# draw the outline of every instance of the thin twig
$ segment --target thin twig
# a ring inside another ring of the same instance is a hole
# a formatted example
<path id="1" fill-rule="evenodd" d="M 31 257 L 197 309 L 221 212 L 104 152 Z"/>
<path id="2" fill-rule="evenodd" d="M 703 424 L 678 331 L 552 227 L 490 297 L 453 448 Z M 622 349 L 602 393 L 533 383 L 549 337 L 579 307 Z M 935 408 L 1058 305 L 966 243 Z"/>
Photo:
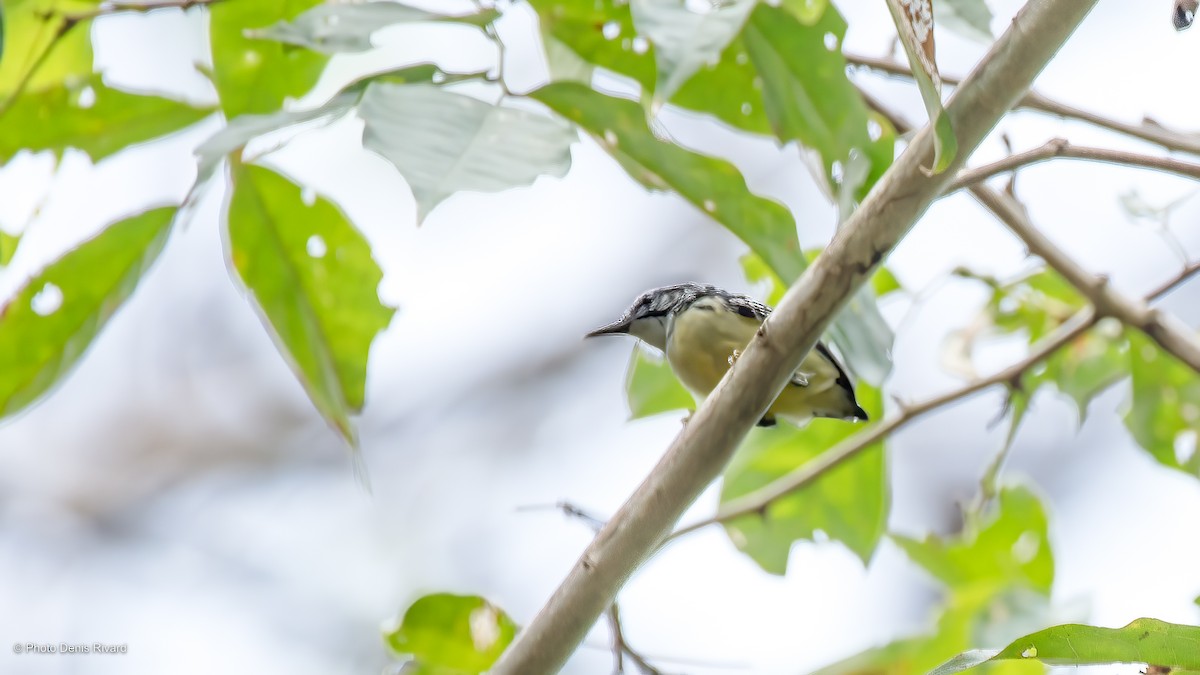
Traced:
<path id="1" fill-rule="evenodd" d="M 1015 386 L 1029 370 L 1081 336 L 1102 318 L 1091 306 L 1077 312 L 1037 344 L 1025 358 L 992 375 L 920 403 L 904 405 L 899 414 L 845 440 L 794 471 L 759 489 L 724 504 L 714 516 L 681 528 L 672 533 L 666 541 L 672 541 L 708 526 L 753 514 L 762 514 L 776 501 L 805 487 L 836 467 L 919 418 L 949 405 L 966 399 L 981 391 L 998 385 Z M 1200 261 L 1187 266 L 1174 277 L 1148 293 L 1145 302 L 1158 300 L 1200 272 Z"/>
<path id="2" fill-rule="evenodd" d="M 632 648 L 625 638 L 621 622 L 619 606 L 615 601 L 606 613 L 608 617 L 612 639 L 612 648 L 614 660 L 614 675 L 619 675 L 625 672 L 623 663 L 625 656 L 634 663 L 643 675 L 664 675 L 664 673 L 648 662 L 647 658 Z"/>
<path id="3" fill-rule="evenodd" d="M 1129 124 L 1055 101 L 1035 92 L 1027 92 L 1018 103 L 1016 107 L 1040 112 L 1063 118 L 1081 121 L 1173 150 L 1200 155 L 1200 134 L 1187 133 L 1168 129 L 1148 119 L 1141 124 Z M 864 67 L 891 75 L 912 79 L 912 73 L 907 65 L 889 58 L 874 57 L 847 53 L 845 57 L 848 63 Z M 958 86 L 960 79 L 942 74 L 942 82 L 948 85 Z"/>
<path id="4" fill-rule="evenodd" d="M 1176 174 L 1183 177 L 1200 180 L 1200 165 L 1167 157 L 1158 157 L 1136 153 L 1092 147 L 1076 146 L 1061 138 L 1051 140 L 1042 146 L 1025 152 L 1014 154 L 993 163 L 960 172 L 948 188 L 947 193 L 952 192 L 981 183 L 991 177 L 1054 158 L 1082 159 L 1151 169 Z"/>
<path id="5" fill-rule="evenodd" d="M 1143 332 L 1167 351 L 1200 373 L 1200 335 L 1173 316 L 1151 308 L 1144 302 L 1124 295 L 1111 287 L 1106 278 L 1092 274 L 1069 256 L 1033 225 L 1024 208 L 1012 194 L 999 192 L 981 184 L 969 186 L 971 194 L 1022 240 L 1031 254 L 1040 257 L 1090 301 L 1099 316 L 1111 316 Z M 887 115 L 900 133 L 911 127 L 901 116 L 892 113 Z M 867 99 L 868 104 L 877 108 L 887 108 L 875 99 Z"/>
<path id="6" fill-rule="evenodd" d="M 1151 308 L 1143 301 L 1128 297 L 1113 288 L 1105 277 L 1094 275 L 1069 256 L 1033 225 L 1022 206 L 1012 197 L 981 185 L 971 187 L 971 194 L 997 216 L 1015 234 L 1023 241 L 1031 253 L 1041 258 L 1088 299 L 1100 315 L 1113 317 L 1143 332 L 1165 350 L 1200 373 L 1200 335 L 1172 315 Z"/>

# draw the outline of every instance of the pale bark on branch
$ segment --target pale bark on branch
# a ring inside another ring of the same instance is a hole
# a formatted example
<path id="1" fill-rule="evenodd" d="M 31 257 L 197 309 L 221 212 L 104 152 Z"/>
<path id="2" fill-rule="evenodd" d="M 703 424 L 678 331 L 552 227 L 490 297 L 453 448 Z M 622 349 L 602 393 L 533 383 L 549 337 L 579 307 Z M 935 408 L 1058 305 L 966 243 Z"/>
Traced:
<path id="1" fill-rule="evenodd" d="M 1097 0 L 1031 0 L 945 106 L 958 139 L 959 154 L 946 172 L 931 176 L 926 172 L 933 159 L 933 137 L 930 129 L 921 130 L 823 252 L 791 289 L 728 374 L 671 445 L 660 462 L 599 533 L 540 612 L 519 635 L 492 670 L 494 675 L 538 675 L 557 672 L 616 596 L 617 591 L 664 538 L 688 506 L 719 475 L 750 428 L 760 418 L 833 317 L 936 198 L 940 196 L 972 151 L 1029 88 L 1036 76 L 1091 9 Z"/>

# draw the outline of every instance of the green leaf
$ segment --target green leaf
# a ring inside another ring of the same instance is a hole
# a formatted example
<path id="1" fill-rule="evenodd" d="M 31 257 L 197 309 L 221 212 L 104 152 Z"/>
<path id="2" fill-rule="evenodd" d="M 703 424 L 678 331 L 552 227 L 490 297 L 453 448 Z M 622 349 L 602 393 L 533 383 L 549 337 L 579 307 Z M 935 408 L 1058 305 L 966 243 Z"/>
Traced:
<path id="1" fill-rule="evenodd" d="M 383 276 L 365 239 L 334 204 L 319 196 L 307 206 L 297 185 L 269 169 L 237 163 L 232 166 L 233 188 L 227 211 L 227 250 L 233 271 L 250 292 L 278 346 L 322 415 L 353 445 L 356 439 L 348 416 L 362 410 L 369 348 L 375 336 L 387 326 L 395 310 L 380 303 L 376 290 Z"/>
<path id="2" fill-rule="evenodd" d="M 924 675 L 939 664 L 993 634 L 1002 634 L 1006 640 L 1028 631 L 1024 630 L 1013 631 L 1014 627 L 1041 620 L 1049 601 L 1041 595 L 1030 597 L 1029 592 L 1000 591 L 986 586 L 978 586 L 951 593 L 934 628 L 929 634 L 902 638 L 885 646 L 870 649 L 819 670 L 811 675 Z M 1040 664 L 1032 662 L 998 664 L 991 669 L 991 675 L 1038 675 L 1045 670 Z"/>
<path id="3" fill-rule="evenodd" d="M 961 535 L 948 538 L 929 535 L 921 541 L 900 535 L 891 535 L 893 539 L 913 561 L 953 589 L 982 583 L 997 587 L 1024 586 L 1044 594 L 1049 594 L 1054 574 L 1054 563 L 1048 535 L 1047 518 L 1040 501 L 1028 488 L 1018 486 L 1001 489 L 997 509 L 990 517 L 970 517 Z"/>
<path id="4" fill-rule="evenodd" d="M 1143 618 L 1117 629 L 1071 624 L 1052 627 L 1017 639 L 1002 650 L 976 650 L 959 655 L 932 671 L 929 675 L 951 675 L 985 663 L 1007 660 L 1035 660 L 1051 665 L 1062 666 L 1103 665 L 1121 663 L 1142 663 L 1165 668 L 1195 670 L 1200 669 L 1200 627 L 1173 624 L 1150 618 Z"/>
<path id="5" fill-rule="evenodd" d="M 396 2 L 370 2 L 359 4 L 323 4 L 306 11 L 291 21 L 280 21 L 269 27 L 248 31 L 248 37 L 278 41 L 325 53 L 363 52 L 372 49 L 371 37 L 374 32 L 395 24 L 419 22 L 457 22 L 482 27 L 499 17 L 499 12 L 491 8 L 464 15 L 448 15 L 422 10 Z"/>
<path id="6" fill-rule="evenodd" d="M 1140 332 L 1128 330 L 1129 352 L 1132 376 L 1132 403 L 1125 417 L 1125 424 L 1137 442 L 1161 464 L 1200 477 L 1200 454 L 1197 450 L 1197 443 L 1200 432 L 1200 376 L 1188 366 L 1160 348 L 1157 344 Z"/>
<path id="7" fill-rule="evenodd" d="M 459 191 L 493 192 L 532 184 L 541 175 L 563 177 L 571 165 L 570 145 L 578 138 L 573 128 L 556 119 L 519 109 L 497 106 L 431 85 L 396 85 L 379 82 L 368 86 L 357 111 L 364 122 L 363 145 L 393 163 L 408 183 L 417 202 L 419 222 L 442 200 Z"/>
<path id="8" fill-rule="evenodd" d="M 862 198 L 892 162 L 894 135 L 886 121 L 870 117 L 862 96 L 846 76 L 846 61 L 839 49 L 846 30 L 846 22 L 833 6 L 826 8 L 816 23 L 807 26 L 783 9 L 760 3 L 747 22 L 743 37 L 749 56 L 762 79 L 766 111 L 776 135 L 781 141 L 798 141 L 819 153 L 831 185 L 839 185 L 852 159 L 869 160 L 866 178 L 855 189 L 855 198 Z M 826 42 L 836 40 L 832 47 Z"/>
<path id="9" fill-rule="evenodd" d="M 172 133 L 197 122 L 213 112 L 211 107 L 194 107 L 182 102 L 156 96 L 130 93 L 105 86 L 98 75 L 89 79 L 56 85 L 19 97 L 4 118 L 4 124 L 21 129 L 21 133 L 0 136 L 0 163 L 8 162 L 22 148 L 36 152 L 48 150 L 59 156 L 68 148 L 76 148 L 86 153 L 95 162 L 132 145 L 144 142 Z"/>
<path id="10" fill-rule="evenodd" d="M 763 515 L 746 516 L 724 524 L 726 531 L 735 545 L 768 572 L 781 575 L 785 573 L 792 544 L 798 540 L 812 540 L 818 530 L 844 544 L 866 563 L 871 557 L 885 529 L 889 507 L 889 497 L 883 444 L 879 443 L 831 470 L 806 487 L 771 504 Z M 859 431 L 862 427 L 841 420 L 815 419 L 802 429 L 786 425 L 752 431 L 725 472 L 721 494 L 722 504 L 752 492 L 788 474 Z M 876 419 L 882 412 L 881 396 L 877 389 L 861 384 L 858 388 L 859 403 Z"/>
<path id="11" fill-rule="evenodd" d="M 646 36 L 637 34 L 628 2 L 624 0 L 529 0 L 538 13 L 542 31 L 588 62 L 629 78 L 640 84 L 647 97 L 654 92 L 659 77 L 656 63 L 656 48 Z M 763 134 L 770 132 L 755 71 L 739 38 L 730 42 L 715 65 L 697 70 L 668 101 L 687 110 L 708 114 L 738 129 Z"/>
<path id="12" fill-rule="evenodd" d="M 629 5 L 635 31 L 654 46 L 657 75 L 653 93 L 653 111 L 672 98 L 693 75 L 705 65 L 719 63 L 722 54 L 740 32 L 757 0 L 743 0 L 713 7 L 702 13 L 691 11 L 682 0 L 630 0 Z"/>
<path id="13" fill-rule="evenodd" d="M 407 609 L 399 626 L 384 636 L 389 647 L 399 654 L 412 656 L 422 669 L 414 671 L 420 673 L 442 673 L 447 670 L 474 675 L 488 670 L 514 638 L 518 627 L 505 612 L 483 598 L 476 596 L 464 596 L 443 593 L 423 596 Z"/>
<path id="14" fill-rule="evenodd" d="M 0 267 L 4 267 L 10 263 L 14 256 L 21 239 L 22 234 L 12 235 L 0 229 Z"/>
<path id="15" fill-rule="evenodd" d="M 25 92 L 36 92 L 50 86 L 60 85 L 70 77 L 89 75 L 94 65 L 88 24 L 74 26 L 60 37 L 59 33 L 67 27 L 63 14 L 93 11 L 99 4 L 99 0 L 5 0 L 3 30 L 4 57 L 0 59 L 0 110 L 6 107 L 4 102 L 26 78 Z M 36 66 L 36 71 L 30 77 L 30 70 Z"/>
<path id="16" fill-rule="evenodd" d="M 1035 384 L 1051 383 L 1062 393 L 1068 396 L 1076 405 L 1081 423 L 1086 417 L 1088 406 L 1093 398 L 1130 375 L 1130 361 L 1127 341 L 1118 327 L 1116 335 L 1109 335 L 1106 326 L 1102 324 L 1069 343 L 1047 359 L 1044 368 L 1027 377 L 1028 382 Z"/>
<path id="17" fill-rule="evenodd" d="M 582 58 L 543 28 L 541 37 L 551 81 L 572 81 L 590 85 L 596 67 Z"/>
<path id="18" fill-rule="evenodd" d="M 942 105 L 940 95 L 940 80 L 934 54 L 933 16 L 909 16 L 905 7 L 905 0 L 886 0 L 910 64 L 910 69 L 916 82 L 935 132 L 935 155 L 933 173 L 940 173 L 948 168 L 957 155 L 957 141 L 951 122 Z"/>
<path id="19" fill-rule="evenodd" d="M 659 140 L 648 128 L 641 108 L 634 102 L 601 94 L 577 83 L 552 83 L 529 94 L 592 135 L 603 148 L 620 161 L 633 178 L 649 189 L 671 189 L 711 216 L 744 241 L 785 279 L 796 279 L 804 268 L 794 222 L 789 211 L 778 203 L 751 193 L 738 170 L 726 161 L 701 155 Z"/>
<path id="20" fill-rule="evenodd" d="M 210 8 L 210 29 L 213 63 L 213 80 L 227 118 L 244 113 L 271 113 L 279 110 L 286 99 L 299 97 L 308 92 L 316 82 L 328 60 L 327 56 L 280 43 L 246 37 L 245 31 L 290 19 L 319 4 L 322 0 L 230 0 L 213 4 Z"/>
<path id="21" fill-rule="evenodd" d="M 654 355 L 640 343 L 634 349 L 627 372 L 626 387 L 627 398 L 633 420 L 666 412 L 695 408 L 695 401 L 692 396 L 676 377 L 670 366 L 661 355 Z"/>
<path id="22" fill-rule="evenodd" d="M 903 288 L 892 272 L 885 265 L 880 265 L 875 271 L 871 280 L 871 287 L 877 297 L 882 297 L 892 292 L 903 291 Z"/>
<path id="23" fill-rule="evenodd" d="M 10 416 L 31 404 L 67 375 L 102 328 L 134 291 L 140 279 L 157 258 L 167 239 L 176 208 L 155 209 L 117 222 L 67 253 L 31 278 L 0 311 L 0 417 Z"/>
<path id="24" fill-rule="evenodd" d="M 990 43 L 994 37 L 990 27 L 993 16 L 985 0 L 937 0 L 934 10 L 937 23 L 965 37 L 984 43 Z"/>

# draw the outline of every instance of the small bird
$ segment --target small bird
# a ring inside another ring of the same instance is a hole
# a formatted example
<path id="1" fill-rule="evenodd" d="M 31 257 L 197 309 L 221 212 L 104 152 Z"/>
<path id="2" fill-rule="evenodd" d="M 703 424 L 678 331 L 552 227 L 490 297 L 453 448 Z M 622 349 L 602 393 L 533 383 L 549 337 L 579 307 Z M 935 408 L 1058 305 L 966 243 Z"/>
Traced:
<path id="1" fill-rule="evenodd" d="M 587 337 L 627 333 L 662 351 L 678 379 L 699 399 L 709 395 L 755 335 L 759 327 L 771 312 L 771 308 L 744 295 L 730 293 L 712 285 L 684 283 L 653 289 L 641 294 L 617 321 L 590 332 Z M 842 366 L 824 344 L 817 342 L 758 425 L 774 426 L 777 417 L 801 426 L 814 416 L 851 420 L 868 420 L 867 413 L 857 404 L 852 384 Z"/>

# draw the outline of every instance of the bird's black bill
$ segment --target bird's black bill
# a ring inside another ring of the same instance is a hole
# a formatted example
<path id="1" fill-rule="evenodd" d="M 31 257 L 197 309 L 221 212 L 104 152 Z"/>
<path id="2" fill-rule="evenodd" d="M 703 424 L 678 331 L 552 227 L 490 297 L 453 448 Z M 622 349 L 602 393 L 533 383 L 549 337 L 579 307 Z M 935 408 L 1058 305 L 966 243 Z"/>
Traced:
<path id="1" fill-rule="evenodd" d="M 604 335 L 611 335 L 628 334 L 630 326 L 629 322 L 621 321 L 617 321 L 587 333 L 585 337 L 592 337 Z"/>

